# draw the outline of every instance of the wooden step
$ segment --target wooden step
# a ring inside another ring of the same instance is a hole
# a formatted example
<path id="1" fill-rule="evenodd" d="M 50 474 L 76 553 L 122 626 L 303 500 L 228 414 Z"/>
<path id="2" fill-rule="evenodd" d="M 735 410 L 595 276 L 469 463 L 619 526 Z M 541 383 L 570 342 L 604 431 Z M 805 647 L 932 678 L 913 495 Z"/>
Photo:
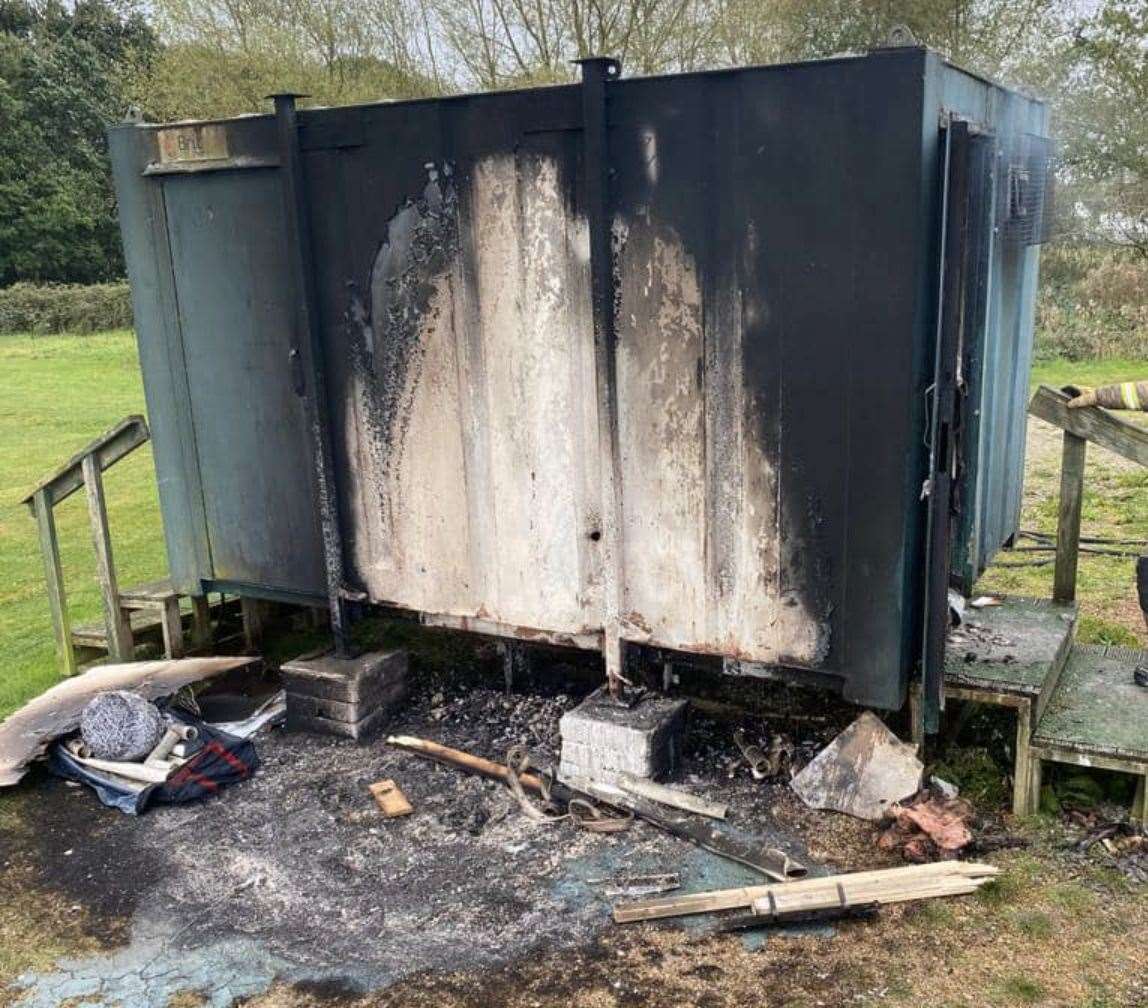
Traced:
<path id="1" fill-rule="evenodd" d="M 1070 650 L 1075 631 L 1077 612 L 1075 604 L 1023 597 L 1004 597 L 1000 605 L 966 609 L 964 623 L 950 632 L 946 650 L 945 686 L 961 687 L 1030 697 L 1043 710 L 1044 695 L 1059 677 Z"/>
<path id="2" fill-rule="evenodd" d="M 1148 689 L 1135 684 L 1132 671 L 1139 665 L 1148 665 L 1148 652 L 1121 647 L 1098 645 L 1075 645 L 1036 724 L 1032 746 L 1048 752 L 1043 758 L 1060 759 L 1057 754 L 1073 753 L 1081 758 L 1071 761 L 1132 772 L 1148 772 Z"/>

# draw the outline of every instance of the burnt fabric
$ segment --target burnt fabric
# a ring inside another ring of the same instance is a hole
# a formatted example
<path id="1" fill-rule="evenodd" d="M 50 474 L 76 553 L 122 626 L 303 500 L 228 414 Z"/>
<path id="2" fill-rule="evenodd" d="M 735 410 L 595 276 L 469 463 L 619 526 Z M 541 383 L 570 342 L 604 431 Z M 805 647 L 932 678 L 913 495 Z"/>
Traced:
<path id="1" fill-rule="evenodd" d="M 187 744 L 191 755 L 163 784 L 131 786 L 118 777 L 94 770 L 73 759 L 61 740 L 51 748 L 50 767 L 60 776 L 86 784 L 94 789 L 101 802 L 129 814 L 138 814 L 154 803 L 178 804 L 214 796 L 228 785 L 245 780 L 253 775 L 260 762 L 252 740 L 230 735 L 181 710 L 169 709 L 166 713 L 170 719 L 197 728 L 198 737 Z"/>
<path id="2" fill-rule="evenodd" d="M 1115 410 L 1131 410 L 1148 411 L 1148 380 L 1110 384 L 1093 389 L 1081 386 L 1066 386 L 1064 391 L 1073 397 L 1069 403 L 1069 408 L 1078 408 L 1094 405 Z"/>

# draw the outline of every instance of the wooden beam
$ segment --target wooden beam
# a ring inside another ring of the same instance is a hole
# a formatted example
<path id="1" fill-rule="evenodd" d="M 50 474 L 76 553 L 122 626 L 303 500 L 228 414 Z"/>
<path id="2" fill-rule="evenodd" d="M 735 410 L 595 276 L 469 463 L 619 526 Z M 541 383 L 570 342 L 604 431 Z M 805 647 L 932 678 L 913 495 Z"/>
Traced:
<path id="1" fill-rule="evenodd" d="M 721 911 L 763 906 L 769 917 L 781 912 L 804 911 L 824 906 L 842 908 L 861 903 L 888 903 L 972 892 L 1000 872 L 992 865 L 958 861 L 943 861 L 935 863 L 820 877 L 803 880 L 651 899 L 615 905 L 613 915 L 615 922 L 622 923 Z"/>
<path id="2" fill-rule="evenodd" d="M 71 639 L 71 630 L 66 601 L 58 539 L 51 502 L 45 489 L 33 494 L 33 512 L 37 521 L 39 541 L 45 567 L 46 587 L 57 653 L 61 669 L 65 676 L 74 675 L 78 667 Z"/>
<path id="3" fill-rule="evenodd" d="M 34 495 L 41 491 L 46 491 L 51 504 L 58 504 L 85 485 L 81 470 L 84 459 L 93 456 L 98 460 L 100 471 L 105 470 L 147 441 L 151 435 L 143 417 L 139 415 L 133 415 L 125 418 L 84 447 L 42 480 L 20 501 L 32 508 Z"/>
<path id="4" fill-rule="evenodd" d="M 1092 406 L 1075 409 L 1068 409 L 1069 395 L 1047 386 L 1040 386 L 1029 403 L 1029 413 L 1081 438 L 1098 444 L 1134 462 L 1148 466 L 1148 429 L 1138 426 L 1103 408 Z"/>
<path id="5" fill-rule="evenodd" d="M 1079 545 L 1087 439 L 1065 429 L 1062 454 L 1053 599 L 1060 602 L 1072 602 L 1075 598 L 1079 551 Z"/>
<path id="6" fill-rule="evenodd" d="M 95 455 L 87 455 L 81 462 L 81 471 L 87 495 L 90 521 L 97 566 L 97 572 L 103 603 L 109 655 L 120 661 L 130 661 L 134 654 L 134 646 L 130 624 L 121 606 L 112 551 L 100 462 Z"/>

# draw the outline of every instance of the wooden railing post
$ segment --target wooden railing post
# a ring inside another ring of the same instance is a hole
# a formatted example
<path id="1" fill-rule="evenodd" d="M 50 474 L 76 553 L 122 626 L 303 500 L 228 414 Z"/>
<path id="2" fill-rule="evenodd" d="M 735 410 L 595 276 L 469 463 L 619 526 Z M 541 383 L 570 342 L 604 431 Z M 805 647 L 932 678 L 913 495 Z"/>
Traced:
<path id="1" fill-rule="evenodd" d="M 41 551 L 44 559 L 47 596 L 50 610 L 56 649 L 62 673 L 66 676 L 74 675 L 77 669 L 75 653 L 71 641 L 71 630 L 66 601 L 57 533 L 52 508 L 52 503 L 47 490 L 41 489 L 33 495 L 32 505 L 37 524 Z"/>
<path id="2" fill-rule="evenodd" d="M 1070 602 L 1075 600 L 1087 440 L 1065 429 L 1063 439 L 1053 597 L 1055 601 Z"/>
<path id="3" fill-rule="evenodd" d="M 94 453 L 83 456 L 81 466 L 87 499 L 97 566 L 97 574 L 103 601 L 109 656 L 120 661 L 128 661 L 134 657 L 134 644 L 129 621 L 120 604 L 119 592 L 112 552 L 100 462 Z"/>

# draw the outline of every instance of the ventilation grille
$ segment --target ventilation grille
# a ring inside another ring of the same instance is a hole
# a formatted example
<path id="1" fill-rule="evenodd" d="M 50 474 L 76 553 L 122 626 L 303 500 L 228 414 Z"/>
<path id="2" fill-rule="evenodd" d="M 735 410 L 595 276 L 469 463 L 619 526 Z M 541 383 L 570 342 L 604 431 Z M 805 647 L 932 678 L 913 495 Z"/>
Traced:
<path id="1" fill-rule="evenodd" d="M 1001 176 L 1003 190 L 999 195 L 998 224 L 1005 239 L 1016 244 L 1039 245 L 1051 239 L 1053 230 L 1055 162 L 1052 140 L 1024 133 L 1017 138 L 1011 149 L 1006 151 Z"/>

